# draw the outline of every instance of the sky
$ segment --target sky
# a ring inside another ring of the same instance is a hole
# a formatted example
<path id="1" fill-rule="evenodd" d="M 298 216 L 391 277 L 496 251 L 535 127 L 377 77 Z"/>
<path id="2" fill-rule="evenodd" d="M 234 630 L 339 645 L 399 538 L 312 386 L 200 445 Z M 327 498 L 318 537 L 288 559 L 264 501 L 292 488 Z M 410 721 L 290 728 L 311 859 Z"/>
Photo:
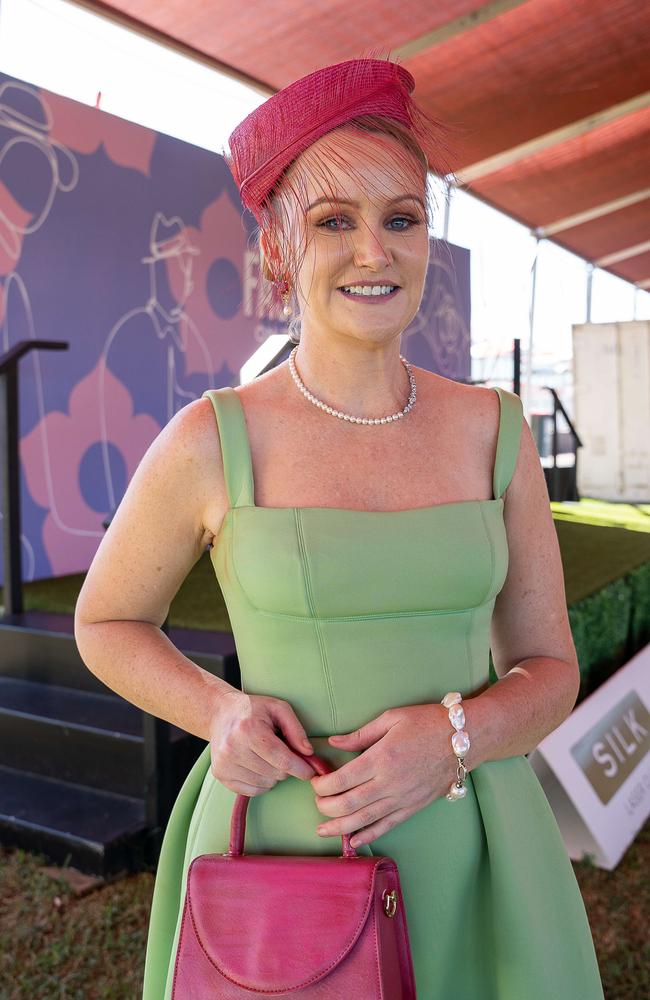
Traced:
<path id="1" fill-rule="evenodd" d="M 93 107 L 98 105 L 102 110 L 211 150 L 221 153 L 234 126 L 269 96 L 66 0 L 0 0 L 0 71 Z M 538 243 L 528 229 L 463 190 L 452 191 L 447 240 L 471 250 L 471 306 L 472 378 L 499 382 L 511 379 L 513 339 L 519 336 L 524 353 L 530 344 L 533 261 L 538 254 L 533 322 L 533 368 L 543 382 L 556 375 L 553 385 L 571 388 L 572 326 L 587 320 L 587 262 L 545 239 Z M 650 319 L 650 294 L 600 269 L 593 270 L 591 323 Z M 443 236 L 442 212 L 434 230 L 435 236 Z M 440 182 L 432 177 L 436 191 Z"/>

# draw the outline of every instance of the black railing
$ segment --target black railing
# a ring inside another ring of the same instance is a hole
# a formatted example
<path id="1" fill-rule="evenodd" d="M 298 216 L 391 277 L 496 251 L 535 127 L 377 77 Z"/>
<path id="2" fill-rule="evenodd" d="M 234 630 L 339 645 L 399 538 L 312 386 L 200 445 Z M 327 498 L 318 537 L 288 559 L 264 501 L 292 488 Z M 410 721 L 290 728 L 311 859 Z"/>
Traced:
<path id="1" fill-rule="evenodd" d="M 563 405 L 555 388 L 548 386 L 543 386 L 552 394 L 553 404 L 553 410 L 551 415 L 552 423 L 552 447 L 553 465 L 549 473 L 550 481 L 549 491 L 551 500 L 560 500 L 559 476 L 557 459 L 558 453 L 558 439 L 557 416 L 560 411 L 566 422 L 573 440 L 574 464 L 572 478 L 572 498 L 579 499 L 577 488 L 577 478 L 578 450 L 583 444 L 572 421 Z"/>
<path id="2" fill-rule="evenodd" d="M 20 341 L 0 356 L 0 467 L 3 483 L 2 509 L 3 521 L 4 567 L 3 587 L 4 591 L 4 615 L 23 613 L 21 550 L 19 450 L 19 387 L 17 367 L 19 359 L 32 350 L 67 350 L 69 342 L 33 339 Z"/>

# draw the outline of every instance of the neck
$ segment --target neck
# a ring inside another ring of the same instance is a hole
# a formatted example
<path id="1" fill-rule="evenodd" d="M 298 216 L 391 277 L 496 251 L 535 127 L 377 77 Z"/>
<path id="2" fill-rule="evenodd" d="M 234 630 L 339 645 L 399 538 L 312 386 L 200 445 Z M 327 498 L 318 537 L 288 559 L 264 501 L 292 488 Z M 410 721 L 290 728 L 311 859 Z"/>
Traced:
<path id="1" fill-rule="evenodd" d="M 330 341 L 323 348 L 303 334 L 294 357 L 297 373 L 307 389 L 319 400 L 346 413 L 361 417 L 378 417 L 402 410 L 408 401 L 411 387 L 407 372 L 400 358 L 398 340 L 385 344 L 355 344 L 352 348 L 337 346 Z"/>

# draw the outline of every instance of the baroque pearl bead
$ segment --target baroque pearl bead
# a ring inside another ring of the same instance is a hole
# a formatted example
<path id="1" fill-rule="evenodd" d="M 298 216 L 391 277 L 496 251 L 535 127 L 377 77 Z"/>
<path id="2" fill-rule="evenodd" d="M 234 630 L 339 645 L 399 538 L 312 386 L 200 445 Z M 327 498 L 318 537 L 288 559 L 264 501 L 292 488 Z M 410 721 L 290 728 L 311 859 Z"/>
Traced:
<path id="1" fill-rule="evenodd" d="M 448 714 L 453 727 L 457 730 L 463 729 L 465 722 L 465 714 L 462 705 L 457 703 L 451 706 Z"/>
<path id="2" fill-rule="evenodd" d="M 447 693 L 442 700 L 442 704 L 447 708 L 449 708 L 453 705 L 461 701 L 462 696 L 461 693 L 456 691 Z"/>
<path id="3" fill-rule="evenodd" d="M 459 757 L 463 757 L 470 747 L 470 741 L 468 733 L 464 730 L 460 730 L 453 734 L 451 740 L 454 753 Z"/>
<path id="4" fill-rule="evenodd" d="M 450 786 L 449 791 L 446 796 L 447 799 L 451 801 L 455 801 L 465 797 L 467 793 L 466 785 L 459 785 L 454 781 Z"/>

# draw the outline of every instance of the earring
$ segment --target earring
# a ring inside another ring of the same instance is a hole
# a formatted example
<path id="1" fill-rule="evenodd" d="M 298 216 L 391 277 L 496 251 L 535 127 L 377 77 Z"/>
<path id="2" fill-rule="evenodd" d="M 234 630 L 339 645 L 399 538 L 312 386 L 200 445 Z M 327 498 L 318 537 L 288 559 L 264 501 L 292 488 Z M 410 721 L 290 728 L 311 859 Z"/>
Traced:
<path id="1" fill-rule="evenodd" d="M 284 278 L 277 281 L 276 284 L 281 295 L 284 301 L 283 314 L 287 319 L 291 314 L 292 310 L 289 304 L 288 299 L 290 288 L 288 281 Z"/>

